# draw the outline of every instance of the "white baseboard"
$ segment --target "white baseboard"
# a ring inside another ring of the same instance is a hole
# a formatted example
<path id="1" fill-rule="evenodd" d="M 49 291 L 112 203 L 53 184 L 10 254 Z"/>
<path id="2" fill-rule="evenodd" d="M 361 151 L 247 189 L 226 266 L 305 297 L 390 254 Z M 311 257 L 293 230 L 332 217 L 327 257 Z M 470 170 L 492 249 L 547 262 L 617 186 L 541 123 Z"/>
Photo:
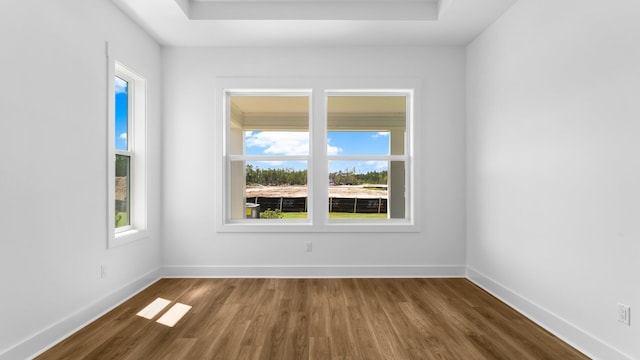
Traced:
<path id="1" fill-rule="evenodd" d="M 167 266 L 163 268 L 162 276 L 166 278 L 177 277 L 216 277 L 225 278 L 236 277 L 240 278 L 245 277 L 307 278 L 396 278 L 459 277 L 465 277 L 466 267 L 461 265 L 441 266 L 422 266 L 415 266 Z"/>
<path id="2" fill-rule="evenodd" d="M 0 354 L 0 360 L 30 359 L 40 354 L 59 342 L 100 317 L 160 279 L 160 268 L 148 273 L 115 291 L 73 313 L 18 344 L 17 344 Z"/>
<path id="3" fill-rule="evenodd" d="M 595 337 L 548 310 L 532 302 L 531 301 L 472 268 L 468 267 L 466 277 L 471 281 L 545 329 L 564 341 L 593 359 L 612 360 L 633 360 L 632 357 L 622 353 L 608 344 Z"/>

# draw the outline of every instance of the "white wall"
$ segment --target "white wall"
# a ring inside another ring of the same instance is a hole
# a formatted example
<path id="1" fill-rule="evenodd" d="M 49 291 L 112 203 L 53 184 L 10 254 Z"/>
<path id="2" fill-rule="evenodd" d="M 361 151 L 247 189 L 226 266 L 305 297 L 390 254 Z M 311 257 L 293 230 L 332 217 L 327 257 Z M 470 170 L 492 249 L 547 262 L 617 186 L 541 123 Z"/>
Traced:
<path id="1" fill-rule="evenodd" d="M 606 359 L 640 358 L 640 260 L 640 53 L 640 3 L 634 0 L 521 0 L 468 47 L 468 260 L 471 277 L 504 298 L 595 358 Z M 618 301 L 627 304 L 634 310 L 631 328 L 616 321 Z"/>
<path id="2" fill-rule="evenodd" d="M 68 0 L 55 2 L 0 2 L 0 65 L 4 70 L 0 98 L 0 172 L 0 222 L 3 233 L 0 243 L 0 359 L 22 357 L 51 343 L 73 324 L 130 294 L 156 276 L 156 269 L 164 264 L 168 275 L 346 275 L 425 274 L 456 275 L 468 263 L 470 277 L 591 355 L 603 359 L 640 358 L 638 325 L 627 327 L 615 321 L 617 301 L 640 310 L 639 266 L 640 208 L 640 121 L 640 66 L 640 8 L 635 0 L 616 0 L 606 4 L 593 0 L 522 0 L 465 50 L 461 48 L 212 48 L 163 50 L 107 1 Z M 250 234 L 216 233 L 213 218 L 220 201 L 213 186 L 220 171 L 215 168 L 213 85 L 214 76 L 247 76 L 320 77 L 356 76 L 417 77 L 423 80 L 421 154 L 417 155 L 423 169 L 422 232 L 389 234 Z M 116 249 L 106 250 L 106 67 L 103 43 L 109 40 L 122 61 L 149 79 L 149 238 Z M 100 280 L 100 264 L 107 264 L 108 277 Z M 304 241 L 314 241 L 314 252 L 306 254 Z"/>
<path id="3" fill-rule="evenodd" d="M 463 48 L 168 48 L 163 50 L 164 86 L 163 193 L 163 252 L 167 275 L 357 275 L 374 274 L 372 266 L 380 271 L 375 274 L 440 273 L 444 275 L 464 275 L 465 249 L 465 54 Z M 214 184 L 222 169 L 215 169 L 217 148 L 222 145 L 215 142 L 214 81 L 215 76 L 323 77 L 416 77 L 423 81 L 424 86 L 422 102 L 423 132 L 416 137 L 422 144 L 423 153 L 417 155 L 423 170 L 423 212 L 416 214 L 423 227 L 421 233 L 366 234 L 324 233 L 302 234 L 265 234 L 217 233 L 214 228 L 216 207 L 221 205 Z M 305 240 L 313 240 L 313 253 L 305 253 Z M 360 266 L 365 268 L 345 268 L 339 266 Z M 386 266 L 406 266 L 410 268 L 390 268 Z M 306 268 L 316 266 L 324 270 Z M 294 267 L 274 269 L 269 267 Z"/>
<path id="4" fill-rule="evenodd" d="M 0 230 L 0 358 L 14 359 L 25 358 L 56 340 L 77 326 L 152 280 L 160 264 L 159 228 L 160 154 L 160 47 L 107 0 L 93 1 L 76 0 L 50 1 L 0 1 L 0 67 L 3 71 L 0 92 Z M 106 250 L 107 234 L 107 161 L 107 67 L 104 45 L 109 40 L 122 61 L 148 78 L 149 172 L 149 238 L 118 248 Z M 100 264 L 107 264 L 107 278 L 100 278 Z"/>

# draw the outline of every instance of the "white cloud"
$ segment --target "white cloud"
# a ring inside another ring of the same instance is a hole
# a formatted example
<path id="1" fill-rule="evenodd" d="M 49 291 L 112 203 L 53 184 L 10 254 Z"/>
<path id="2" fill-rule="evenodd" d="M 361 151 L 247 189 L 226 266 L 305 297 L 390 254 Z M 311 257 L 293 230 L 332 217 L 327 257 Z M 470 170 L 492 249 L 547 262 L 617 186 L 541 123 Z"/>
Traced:
<path id="1" fill-rule="evenodd" d="M 308 155 L 309 151 L 309 134 L 306 132 L 286 132 L 265 131 L 261 132 L 246 132 L 245 135 L 246 147 L 257 147 L 264 148 L 263 153 L 269 155 Z"/>
<path id="2" fill-rule="evenodd" d="M 334 146 L 330 145 L 331 140 L 329 137 L 327 140 L 327 154 L 330 155 L 336 155 L 341 152 L 343 151 L 343 149 L 337 146 Z"/>
<path id="3" fill-rule="evenodd" d="M 342 152 L 342 148 L 330 145 L 331 144 L 327 144 L 327 154 L 330 155 L 336 155 L 341 152 Z"/>
<path id="4" fill-rule="evenodd" d="M 115 79 L 115 88 L 116 94 L 124 94 L 127 92 L 128 88 L 128 83 L 125 81 L 117 77 Z"/>
<path id="5" fill-rule="evenodd" d="M 391 134 L 388 132 L 377 132 L 376 134 L 372 135 L 372 138 L 376 139 L 383 136 L 388 136 Z"/>
<path id="6" fill-rule="evenodd" d="M 127 138 L 127 133 L 121 133 L 119 137 L 121 139 L 126 140 Z"/>
<path id="7" fill-rule="evenodd" d="M 376 171 L 387 170 L 388 170 L 388 162 L 384 161 L 367 161 L 366 164 L 368 168 L 373 169 Z"/>
<path id="8" fill-rule="evenodd" d="M 265 131 L 247 131 L 245 134 L 245 143 L 247 147 L 255 147 L 264 148 L 263 154 L 268 155 L 309 155 L 309 134 L 306 132 L 287 132 Z M 328 155 L 336 155 L 344 150 L 340 147 L 327 144 L 327 151 Z"/>
<path id="9" fill-rule="evenodd" d="M 280 161 L 262 161 L 261 164 L 264 164 L 276 167 L 283 165 L 286 162 Z"/>

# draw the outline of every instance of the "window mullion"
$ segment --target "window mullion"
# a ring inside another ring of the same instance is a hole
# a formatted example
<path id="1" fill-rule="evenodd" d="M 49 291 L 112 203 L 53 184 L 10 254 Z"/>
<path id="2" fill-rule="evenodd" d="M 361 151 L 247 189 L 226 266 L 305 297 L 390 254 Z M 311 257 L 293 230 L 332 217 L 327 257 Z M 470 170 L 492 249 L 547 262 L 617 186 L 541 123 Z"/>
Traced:
<path id="1" fill-rule="evenodd" d="M 312 205 L 312 223 L 322 226 L 326 225 L 328 220 L 328 175 L 327 152 L 327 115 L 326 113 L 327 105 L 325 89 L 321 88 L 315 88 L 312 93 L 311 119 L 310 130 L 310 140 L 312 143 L 312 151 L 311 162 L 309 168 L 310 173 L 309 178 L 309 194 Z"/>

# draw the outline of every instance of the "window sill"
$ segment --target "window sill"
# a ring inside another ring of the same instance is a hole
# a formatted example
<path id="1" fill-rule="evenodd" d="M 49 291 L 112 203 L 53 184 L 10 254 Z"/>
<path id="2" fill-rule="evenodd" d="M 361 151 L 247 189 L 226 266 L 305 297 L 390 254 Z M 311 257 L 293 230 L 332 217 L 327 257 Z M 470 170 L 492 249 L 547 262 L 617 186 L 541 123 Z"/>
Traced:
<path id="1" fill-rule="evenodd" d="M 259 224 L 255 222 L 249 223 L 230 223 L 217 226 L 217 232 L 224 233 L 338 233 L 417 233 L 421 231 L 420 225 L 404 221 L 388 222 L 383 224 L 365 223 L 356 223 L 352 222 L 346 223 L 340 223 L 332 222 L 329 224 L 320 225 L 293 223 L 263 224 Z"/>
<path id="2" fill-rule="evenodd" d="M 110 239 L 109 248 L 112 248 L 128 244 L 133 242 L 139 240 L 146 238 L 148 234 L 146 229 L 132 229 L 124 231 L 115 233 L 114 238 Z"/>

